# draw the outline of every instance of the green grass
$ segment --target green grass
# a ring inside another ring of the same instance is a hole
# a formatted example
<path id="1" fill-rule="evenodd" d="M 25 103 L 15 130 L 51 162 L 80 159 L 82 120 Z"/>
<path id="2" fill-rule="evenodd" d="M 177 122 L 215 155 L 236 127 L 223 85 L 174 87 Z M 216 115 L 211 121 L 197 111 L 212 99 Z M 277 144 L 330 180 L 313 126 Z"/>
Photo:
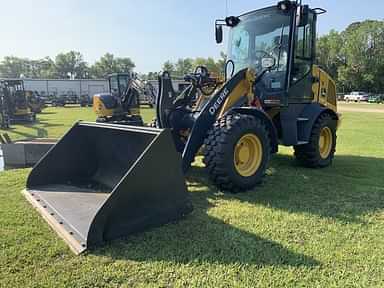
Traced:
<path id="1" fill-rule="evenodd" d="M 344 122 L 339 132 L 337 156 L 332 167 L 319 170 L 304 169 L 296 165 L 292 157 L 291 149 L 285 148 L 273 158 L 264 183 L 253 191 L 238 195 L 222 194 L 208 181 L 199 159 L 187 177 L 190 194 L 195 209 L 186 219 L 125 239 L 116 241 L 82 256 L 74 256 L 63 242 L 48 226 L 26 201 L 21 194 L 29 170 L 8 171 L 0 173 L 0 286 L 7 287 L 241 287 L 383 287 L 384 281 L 384 132 L 383 128 L 384 114 L 364 113 L 344 113 Z M 75 108 L 59 110 L 50 109 L 41 118 L 47 125 L 58 124 L 65 120 L 65 126 L 45 126 L 48 136 L 58 137 L 72 121 L 79 118 L 91 120 L 93 116 Z M 36 135 L 33 129 L 25 133 Z"/>
<path id="2" fill-rule="evenodd" d="M 70 106 L 62 108 L 56 108 L 50 107 L 46 109 L 40 114 L 37 115 L 38 122 L 36 124 L 24 125 L 12 125 L 11 129 L 5 131 L 0 129 L 0 133 L 8 133 L 12 140 L 16 140 L 34 138 L 56 138 L 60 137 L 76 122 L 80 120 L 87 121 L 95 121 L 96 117 L 91 108 L 83 108 L 76 106 Z M 151 121 L 154 115 L 153 110 L 143 107 L 141 113 L 144 121 L 149 122 Z"/>

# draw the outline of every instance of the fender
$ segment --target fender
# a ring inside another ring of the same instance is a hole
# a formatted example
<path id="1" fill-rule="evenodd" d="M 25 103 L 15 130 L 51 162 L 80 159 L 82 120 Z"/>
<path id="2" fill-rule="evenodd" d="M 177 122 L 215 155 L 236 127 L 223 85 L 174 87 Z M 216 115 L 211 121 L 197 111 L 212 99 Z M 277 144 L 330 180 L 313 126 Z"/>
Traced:
<path id="1" fill-rule="evenodd" d="M 250 115 L 263 121 L 263 122 L 266 126 L 267 127 L 270 134 L 271 146 L 271 153 L 277 153 L 278 151 L 278 143 L 279 143 L 277 130 L 271 118 L 262 110 L 256 108 L 248 107 L 238 107 L 240 108 L 235 108 L 231 109 L 228 113 L 233 113 L 233 112 L 246 115 Z"/>
<path id="2" fill-rule="evenodd" d="M 312 128 L 316 121 L 322 114 L 326 113 L 330 114 L 335 121 L 339 122 L 340 118 L 338 114 L 334 111 L 333 110 L 326 107 L 322 106 L 318 103 L 312 103 L 306 106 L 300 116 L 300 117 L 305 118 L 309 119 L 308 120 L 305 125 L 299 128 L 298 134 L 300 138 L 304 140 L 305 141 L 309 141 L 310 136 L 312 131 Z"/>

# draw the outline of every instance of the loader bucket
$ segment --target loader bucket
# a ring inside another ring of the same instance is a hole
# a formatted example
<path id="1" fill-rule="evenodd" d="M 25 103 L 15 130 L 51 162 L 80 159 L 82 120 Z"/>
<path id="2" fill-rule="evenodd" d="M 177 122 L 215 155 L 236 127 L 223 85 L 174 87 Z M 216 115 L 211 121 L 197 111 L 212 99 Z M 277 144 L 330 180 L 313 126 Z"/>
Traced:
<path id="1" fill-rule="evenodd" d="M 188 198 L 187 189 L 181 167 L 181 157 L 175 150 L 170 131 L 158 129 L 107 124 L 85 123 L 77 123 L 35 166 L 28 177 L 26 189 L 23 193 L 52 227 L 67 243 L 76 254 L 107 241 L 158 226 L 180 218 L 192 210 L 192 206 Z"/>

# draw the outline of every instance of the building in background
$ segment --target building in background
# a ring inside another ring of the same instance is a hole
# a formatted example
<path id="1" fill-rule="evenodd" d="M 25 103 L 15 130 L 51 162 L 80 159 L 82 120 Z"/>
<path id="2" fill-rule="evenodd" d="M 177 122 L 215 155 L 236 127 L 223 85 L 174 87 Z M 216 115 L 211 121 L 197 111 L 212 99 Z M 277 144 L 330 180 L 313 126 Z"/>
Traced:
<path id="1" fill-rule="evenodd" d="M 33 79 L 23 78 L 24 84 L 24 89 L 27 91 L 31 91 L 38 95 L 48 104 L 52 104 L 55 106 L 63 106 L 66 104 L 77 104 L 92 105 L 94 94 L 109 93 L 109 83 L 108 79 L 77 79 L 73 80 L 65 79 Z M 178 79 L 173 79 L 174 92 L 179 93 L 184 90 L 189 83 Z M 158 94 L 158 80 L 150 80 L 149 83 L 152 84 L 154 91 L 154 95 Z M 141 103 L 146 103 L 150 100 L 145 99 L 145 95 L 140 95 L 140 99 Z M 154 104 L 154 98 L 150 101 Z"/>
<path id="2" fill-rule="evenodd" d="M 66 97 L 86 97 L 91 103 L 93 95 L 101 93 L 105 93 L 109 91 L 108 81 L 104 79 L 96 79 L 98 80 L 90 79 L 78 80 L 56 79 L 24 79 L 24 84 L 25 90 L 30 90 L 38 93 L 41 97 L 45 98 Z"/>

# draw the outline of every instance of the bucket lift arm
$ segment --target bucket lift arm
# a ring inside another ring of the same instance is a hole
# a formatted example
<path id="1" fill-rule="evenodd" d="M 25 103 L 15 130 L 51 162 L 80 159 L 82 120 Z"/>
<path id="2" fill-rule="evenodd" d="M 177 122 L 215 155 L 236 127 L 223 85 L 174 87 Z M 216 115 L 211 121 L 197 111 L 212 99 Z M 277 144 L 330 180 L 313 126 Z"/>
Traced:
<path id="1" fill-rule="evenodd" d="M 183 171 L 187 172 L 197 153 L 204 141 L 208 132 L 213 126 L 217 119 L 219 118 L 236 106 L 245 102 L 251 103 L 254 98 L 253 89 L 253 84 L 257 79 L 252 71 L 248 69 L 243 69 L 228 81 L 215 93 L 204 107 L 196 116 L 193 127 L 183 152 L 182 163 Z"/>
<path id="2" fill-rule="evenodd" d="M 157 109 L 157 117 L 160 128 L 172 128 L 176 146 L 179 146 L 178 133 L 180 129 L 186 130 L 190 130 L 189 136 L 182 150 L 182 154 L 183 158 L 182 163 L 183 171 L 187 172 L 196 154 L 202 145 L 208 132 L 213 126 L 216 120 L 221 117 L 234 107 L 252 103 L 254 99 L 253 88 L 254 83 L 260 80 L 265 72 L 261 73 L 256 77 L 254 72 L 247 68 L 240 71 L 229 80 L 218 90 L 213 95 L 200 111 L 195 111 L 188 109 L 187 105 L 177 106 L 178 101 L 173 90 L 171 81 L 168 73 L 165 73 L 160 79 L 160 88 Z M 193 88 L 187 88 L 186 93 Z"/>

